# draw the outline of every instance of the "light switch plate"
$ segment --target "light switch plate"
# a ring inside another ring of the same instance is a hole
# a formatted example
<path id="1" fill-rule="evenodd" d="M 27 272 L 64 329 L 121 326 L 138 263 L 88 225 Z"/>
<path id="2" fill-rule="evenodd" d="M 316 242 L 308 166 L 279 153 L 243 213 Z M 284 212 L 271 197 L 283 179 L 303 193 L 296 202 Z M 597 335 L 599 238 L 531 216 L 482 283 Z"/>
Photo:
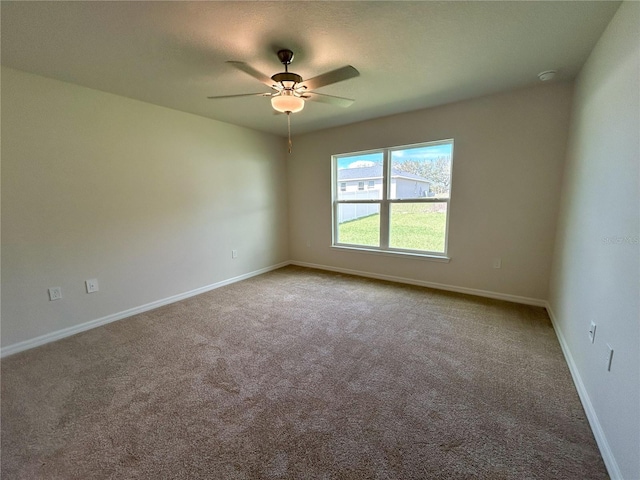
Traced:
<path id="1" fill-rule="evenodd" d="M 593 322 L 591 322 L 590 325 L 588 334 L 590 339 L 591 343 L 594 343 L 595 339 L 596 328 L 596 324 Z"/>
<path id="2" fill-rule="evenodd" d="M 614 350 L 613 349 L 608 343 L 607 346 L 607 354 L 606 359 L 607 371 L 611 371 L 612 362 Z"/>
<path id="3" fill-rule="evenodd" d="M 88 293 L 93 293 L 98 291 L 99 289 L 98 279 L 90 279 L 85 281 L 87 294 Z"/>

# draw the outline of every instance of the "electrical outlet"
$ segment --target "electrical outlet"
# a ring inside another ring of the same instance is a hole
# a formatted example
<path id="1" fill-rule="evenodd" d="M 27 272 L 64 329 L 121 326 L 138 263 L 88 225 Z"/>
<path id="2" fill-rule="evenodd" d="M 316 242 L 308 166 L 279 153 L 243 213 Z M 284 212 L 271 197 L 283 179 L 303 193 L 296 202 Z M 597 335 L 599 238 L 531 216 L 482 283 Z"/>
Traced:
<path id="1" fill-rule="evenodd" d="M 501 267 L 501 258 L 494 258 L 492 263 L 492 267 L 495 269 L 500 269 Z"/>
<path id="2" fill-rule="evenodd" d="M 88 293 L 93 293 L 98 291 L 99 287 L 98 280 L 96 279 L 85 280 L 87 294 Z"/>
<path id="3" fill-rule="evenodd" d="M 49 297 L 50 301 L 53 301 L 58 300 L 62 298 L 62 294 L 61 287 L 51 287 L 48 289 Z"/>
<path id="4" fill-rule="evenodd" d="M 596 324 L 593 322 L 591 322 L 590 325 L 588 333 L 589 338 L 592 344 L 595 340 L 596 327 Z"/>
<path id="5" fill-rule="evenodd" d="M 233 251 L 232 249 L 232 255 L 231 255 L 233 259 L 237 258 L 238 254 L 238 251 L 234 249 Z"/>
<path id="6" fill-rule="evenodd" d="M 310 248 L 311 246 L 311 240 L 307 240 L 306 244 L 307 248 Z"/>
<path id="7" fill-rule="evenodd" d="M 614 350 L 613 349 L 609 344 L 607 344 L 606 361 L 607 371 L 611 371 L 612 362 Z"/>

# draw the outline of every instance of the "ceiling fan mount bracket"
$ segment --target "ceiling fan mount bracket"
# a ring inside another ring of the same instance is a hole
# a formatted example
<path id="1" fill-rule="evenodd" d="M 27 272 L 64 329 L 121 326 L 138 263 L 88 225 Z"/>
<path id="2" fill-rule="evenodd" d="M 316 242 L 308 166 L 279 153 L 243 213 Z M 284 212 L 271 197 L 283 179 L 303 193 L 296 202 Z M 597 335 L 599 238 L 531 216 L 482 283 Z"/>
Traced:
<path id="1" fill-rule="evenodd" d="M 290 50 L 286 49 L 282 49 L 277 52 L 277 55 L 280 61 L 283 65 L 288 66 L 292 62 L 294 57 L 294 53 Z"/>

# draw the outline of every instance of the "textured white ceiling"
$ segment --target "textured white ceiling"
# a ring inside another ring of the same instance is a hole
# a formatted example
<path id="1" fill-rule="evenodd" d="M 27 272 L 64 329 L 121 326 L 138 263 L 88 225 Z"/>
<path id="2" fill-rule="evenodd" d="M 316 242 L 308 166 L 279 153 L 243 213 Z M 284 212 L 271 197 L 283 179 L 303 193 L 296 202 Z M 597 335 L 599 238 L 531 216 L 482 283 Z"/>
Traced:
<path id="1" fill-rule="evenodd" d="M 558 81 L 574 78 L 620 4 L 608 1 L 396 2 L 363 1 L 349 2 L 157 2 L 153 1 L 119 2 L 0 2 L 3 65 L 191 113 L 285 136 L 286 117 L 274 115 L 267 98 L 251 97 L 207 101 L 206 96 L 269 91 L 262 83 L 224 63 L 228 60 L 244 61 L 269 76 L 283 69 L 274 52 L 287 47 L 296 53 L 290 69 L 307 79 L 350 63 L 360 71 L 361 76 L 317 90 L 322 93 L 357 99 L 348 109 L 309 101 L 302 112 L 292 115 L 293 132 L 299 133 L 432 106 L 536 83 L 539 71 L 559 69 Z"/>

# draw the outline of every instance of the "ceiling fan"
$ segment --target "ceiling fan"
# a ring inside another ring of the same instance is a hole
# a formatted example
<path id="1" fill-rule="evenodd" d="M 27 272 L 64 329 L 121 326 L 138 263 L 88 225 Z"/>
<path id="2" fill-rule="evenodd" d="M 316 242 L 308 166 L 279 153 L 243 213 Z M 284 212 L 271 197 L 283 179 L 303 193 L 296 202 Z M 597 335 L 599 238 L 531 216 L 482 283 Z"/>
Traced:
<path id="1" fill-rule="evenodd" d="M 246 63 L 237 61 L 228 61 L 227 63 L 249 75 L 271 88 L 274 92 L 215 96 L 207 97 L 211 99 L 215 99 L 254 96 L 270 97 L 272 106 L 276 111 L 288 114 L 299 112 L 304 108 L 305 100 L 315 101 L 345 107 L 349 106 L 355 101 L 351 99 L 318 93 L 315 89 L 359 76 L 359 72 L 352 66 L 348 65 L 317 76 L 305 81 L 300 75 L 287 70 L 294 57 L 293 51 L 286 49 L 277 51 L 277 56 L 285 68 L 285 72 L 277 73 L 270 77 L 258 71 Z"/>

